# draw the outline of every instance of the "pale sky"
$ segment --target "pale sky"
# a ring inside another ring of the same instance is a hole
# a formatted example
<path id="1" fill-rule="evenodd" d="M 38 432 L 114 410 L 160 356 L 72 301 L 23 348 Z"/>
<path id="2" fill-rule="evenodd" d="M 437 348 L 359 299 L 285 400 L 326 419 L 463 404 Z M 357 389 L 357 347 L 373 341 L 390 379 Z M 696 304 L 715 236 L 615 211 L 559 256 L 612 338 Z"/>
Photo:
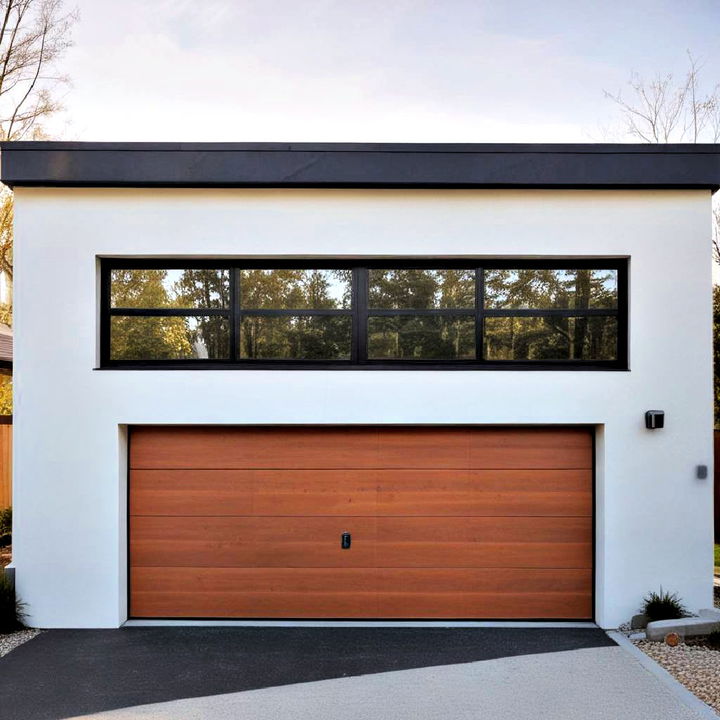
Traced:
<path id="1" fill-rule="evenodd" d="M 686 49 L 702 60 L 708 86 L 720 81 L 720 0 L 393 0 L 79 0 L 80 19 L 74 31 L 75 44 L 60 67 L 74 82 L 63 94 L 66 111 L 48 126 L 53 137 L 67 140 L 205 141 L 586 142 L 620 139 L 606 132 L 617 116 L 602 91 L 622 89 L 632 70 L 648 76 L 658 71 L 682 74 L 687 66 Z"/>

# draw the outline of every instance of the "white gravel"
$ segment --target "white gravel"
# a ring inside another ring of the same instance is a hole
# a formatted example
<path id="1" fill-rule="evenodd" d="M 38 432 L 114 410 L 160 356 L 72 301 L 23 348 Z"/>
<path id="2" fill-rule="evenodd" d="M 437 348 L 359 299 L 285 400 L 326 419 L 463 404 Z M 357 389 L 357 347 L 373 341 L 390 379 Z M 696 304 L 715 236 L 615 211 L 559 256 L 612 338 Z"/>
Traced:
<path id="1" fill-rule="evenodd" d="M 670 647 L 664 643 L 643 640 L 633 643 L 640 649 L 657 662 L 695 695 L 720 713 L 720 651 L 703 646 L 680 644 L 675 647 Z"/>
<path id="2" fill-rule="evenodd" d="M 20 645 L 30 640 L 39 635 L 41 631 L 36 629 L 27 629 L 7 634 L 0 634 L 0 657 L 4 656 Z"/>

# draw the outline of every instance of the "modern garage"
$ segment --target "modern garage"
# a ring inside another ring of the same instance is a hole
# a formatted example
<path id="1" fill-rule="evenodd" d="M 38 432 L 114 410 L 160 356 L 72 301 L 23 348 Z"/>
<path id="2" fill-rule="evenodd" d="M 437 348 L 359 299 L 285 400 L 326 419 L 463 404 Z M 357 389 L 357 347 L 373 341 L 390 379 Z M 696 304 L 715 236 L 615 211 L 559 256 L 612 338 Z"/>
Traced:
<path id="1" fill-rule="evenodd" d="M 13 189 L 15 207 L 13 566 L 30 625 L 40 628 L 116 628 L 124 625 L 381 623 L 580 622 L 613 629 L 630 620 L 649 591 L 677 592 L 691 613 L 712 606 L 713 459 L 712 326 L 712 196 L 720 186 L 717 145 L 503 144 L 61 143 L 3 142 L 1 181 Z"/>

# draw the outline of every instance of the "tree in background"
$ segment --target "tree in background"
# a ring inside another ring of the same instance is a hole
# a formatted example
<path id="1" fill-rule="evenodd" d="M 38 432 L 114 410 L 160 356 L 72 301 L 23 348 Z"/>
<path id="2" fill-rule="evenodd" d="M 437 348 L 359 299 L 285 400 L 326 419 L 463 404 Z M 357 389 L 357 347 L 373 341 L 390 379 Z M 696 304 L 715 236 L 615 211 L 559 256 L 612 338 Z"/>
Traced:
<path id="1" fill-rule="evenodd" d="M 112 335 L 111 353 L 113 358 L 119 360 L 149 357 L 156 359 L 174 359 L 192 356 L 192 344 L 187 331 L 185 317 L 150 317 L 116 316 L 112 318 Z M 163 308 L 176 307 L 175 298 L 177 294 L 174 288 L 168 287 L 166 270 L 153 270 L 131 269 L 131 270 L 113 270 L 111 289 L 111 303 L 113 307 L 130 308 Z"/>
<path id="2" fill-rule="evenodd" d="M 0 0 L 0 140 L 44 139 L 43 121 L 61 109 L 59 94 L 61 88 L 68 83 L 68 78 L 57 71 L 57 65 L 71 45 L 71 30 L 78 17 L 76 10 L 65 10 L 63 0 Z M 0 186 L 0 273 L 4 275 L 9 294 L 0 305 L 0 321 L 12 326 L 13 236 L 13 194 L 6 186 Z M 4 376 L 0 380 L 0 414 L 11 413 L 11 378 Z"/>
<path id="3" fill-rule="evenodd" d="M 77 10 L 65 11 L 62 0 L 0 0 L 0 140 L 42 139 L 46 137 L 41 123 L 62 108 L 58 96 L 61 86 L 68 84 L 68 78 L 57 73 L 57 64 L 71 45 L 71 28 L 77 17 Z M 0 272 L 5 274 L 8 285 L 12 286 L 12 229 L 13 215 L 12 194 L 7 187 L 0 190 Z M 11 302 L 0 309 L 0 321 L 10 324 L 12 320 Z"/>
<path id="4" fill-rule="evenodd" d="M 62 0 L 0 0 L 0 136 L 2 140 L 38 139 L 44 137 L 41 122 L 62 108 L 57 95 L 60 86 L 68 83 L 68 78 L 57 73 L 57 63 L 71 45 L 71 28 L 77 18 L 76 10 L 66 11 Z"/>
<path id="5" fill-rule="evenodd" d="M 611 358 L 616 348 L 616 321 L 611 318 L 566 317 L 550 316 L 537 318 L 495 317 L 486 324 L 485 345 L 495 359 L 523 359 L 538 360 L 562 357 L 579 359 L 589 355 L 593 357 Z M 571 270 L 539 269 L 512 270 L 507 268 L 485 271 L 484 290 L 487 307 L 499 309 L 547 308 L 570 310 L 617 308 L 617 275 L 615 271 L 584 269 Z"/>
<path id="6" fill-rule="evenodd" d="M 13 194 L 4 186 L 0 185 L 0 274 L 4 275 L 7 285 L 8 297 L 0 302 L 0 322 L 12 326 L 12 307 L 11 294 L 13 279 L 13 229 L 14 209 Z"/>
<path id="7" fill-rule="evenodd" d="M 702 65 L 688 52 L 689 66 L 684 76 L 676 79 L 671 73 L 657 75 L 648 81 L 634 73 L 628 82 L 629 94 L 605 92 L 605 96 L 617 106 L 623 118 L 625 133 L 628 137 L 642 142 L 655 143 L 683 142 L 690 143 L 716 143 L 720 141 L 720 84 L 707 84 L 702 75 Z M 713 292 L 713 307 L 714 311 L 715 425 L 720 428 L 720 299 L 716 285 Z M 720 207 L 716 204 L 713 212 L 714 220 L 712 231 L 713 253 L 715 262 L 720 263 Z"/>
<path id="8" fill-rule="evenodd" d="M 614 93 L 604 90 L 605 96 L 614 103 L 620 112 L 626 137 L 642 142 L 653 143 L 716 143 L 720 141 L 720 84 L 708 84 L 702 75 L 702 65 L 688 52 L 689 66 L 684 76 L 677 78 L 671 73 L 657 75 L 647 80 L 634 72 L 627 83 L 630 92 L 618 91 Z M 720 207 L 714 209 L 713 248 L 716 262 L 720 263 Z"/>
<path id="9" fill-rule="evenodd" d="M 475 352 L 474 322 L 466 316 L 449 314 L 442 317 L 422 315 L 397 315 L 373 316 L 371 311 L 368 326 L 368 350 L 370 358 L 419 359 L 448 358 L 472 359 Z M 436 270 L 414 269 L 392 270 L 372 269 L 369 275 L 369 305 L 371 309 L 400 310 L 452 309 L 456 308 L 469 309 L 475 306 L 475 273 L 470 270 Z"/>
<path id="10" fill-rule="evenodd" d="M 351 271 L 347 270 L 248 269 L 241 272 L 240 291 L 243 307 L 248 310 L 243 316 L 240 328 L 240 356 L 249 359 L 297 358 L 314 359 L 350 359 L 350 316 L 329 316 L 315 315 L 275 317 L 253 315 L 252 310 L 274 309 L 317 310 L 350 309 L 350 285 Z"/>
<path id="11" fill-rule="evenodd" d="M 629 93 L 605 91 L 605 96 L 617 105 L 623 116 L 626 135 L 642 142 L 653 143 L 670 143 L 675 142 L 696 143 L 707 142 L 714 143 L 720 141 L 720 84 L 708 87 L 701 75 L 702 65 L 688 52 L 689 67 L 684 76 L 678 79 L 671 73 L 659 74 L 648 80 L 633 72 L 628 82 Z"/>

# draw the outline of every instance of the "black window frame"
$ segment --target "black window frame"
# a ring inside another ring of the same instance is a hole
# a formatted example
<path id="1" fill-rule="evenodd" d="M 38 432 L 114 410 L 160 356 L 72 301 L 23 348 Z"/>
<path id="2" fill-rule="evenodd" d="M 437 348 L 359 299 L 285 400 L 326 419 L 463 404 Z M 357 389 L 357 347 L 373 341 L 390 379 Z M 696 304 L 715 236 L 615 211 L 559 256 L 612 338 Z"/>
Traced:
<path id="1" fill-rule="evenodd" d="M 100 369 L 267 369 L 426 370 L 628 370 L 628 284 L 629 258 L 589 258 L 495 259 L 426 257 L 422 258 L 366 258 L 346 259 L 318 258 L 277 259 L 269 257 L 246 259 L 149 259 L 100 258 Z M 351 358 L 346 360 L 243 359 L 239 357 L 239 335 L 243 312 L 240 304 L 239 281 L 240 269 L 340 269 L 352 271 L 351 310 L 247 309 L 247 314 L 257 316 L 352 315 Z M 617 317 L 617 356 L 615 360 L 484 360 L 482 356 L 484 344 L 484 318 L 503 317 L 590 317 Z M 583 269 L 616 270 L 618 300 L 616 309 L 493 309 L 484 307 L 484 271 L 494 269 Z M 130 360 L 113 360 L 110 356 L 110 317 L 117 316 L 191 316 L 226 315 L 229 323 L 230 359 Z M 419 315 L 475 315 L 476 358 L 457 360 L 368 359 L 368 317 L 380 315 Z M 111 272 L 116 269 L 226 269 L 230 271 L 230 303 L 227 309 L 111 308 Z M 368 281 L 370 269 L 474 269 L 476 274 L 476 295 L 474 309 L 400 309 L 376 310 L 368 307 Z"/>

